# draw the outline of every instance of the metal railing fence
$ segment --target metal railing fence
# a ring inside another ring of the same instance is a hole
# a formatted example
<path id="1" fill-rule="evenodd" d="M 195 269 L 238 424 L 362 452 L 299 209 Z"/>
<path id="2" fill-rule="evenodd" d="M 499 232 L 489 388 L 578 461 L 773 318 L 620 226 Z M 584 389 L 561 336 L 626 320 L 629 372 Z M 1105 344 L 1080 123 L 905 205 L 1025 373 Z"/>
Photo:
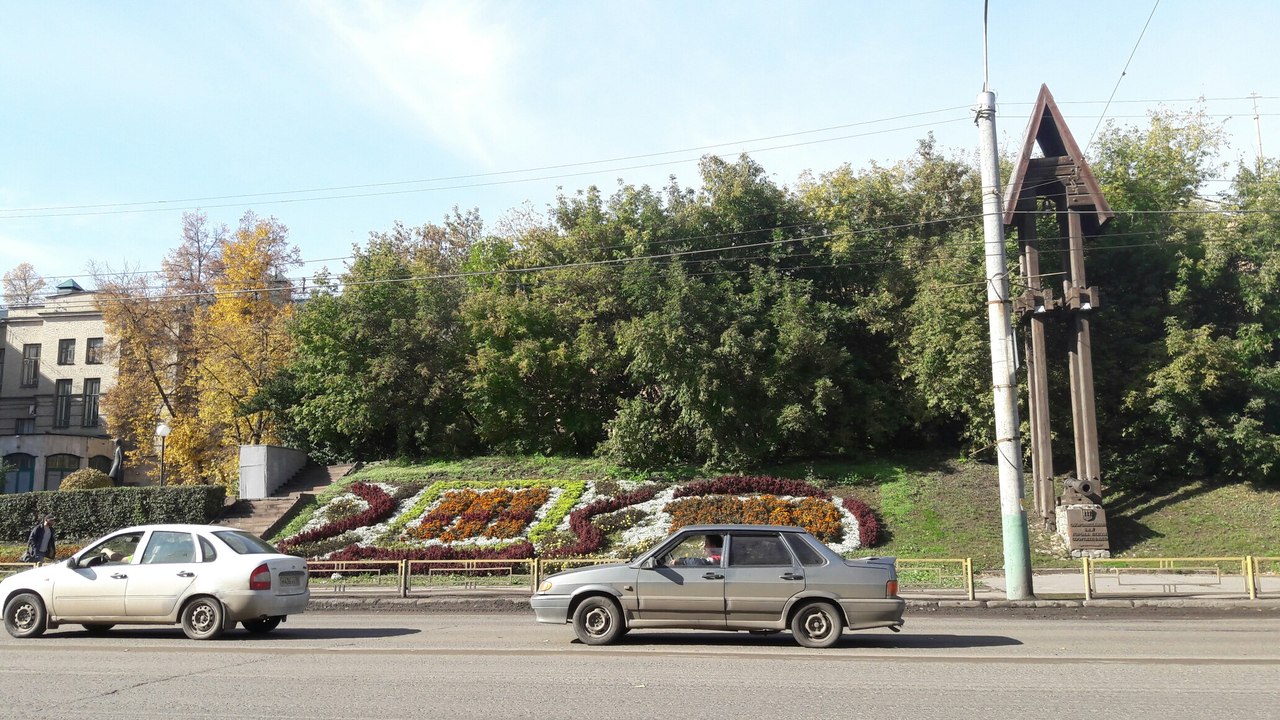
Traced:
<path id="1" fill-rule="evenodd" d="M 573 568 L 624 561 L 615 558 L 575 557 L 565 558 L 416 560 L 308 560 L 309 582 L 313 594 L 363 593 L 408 596 L 465 591 L 536 591 L 543 577 Z M 1123 558 L 1082 558 L 1077 571 L 1084 599 L 1210 595 L 1217 597 L 1245 596 L 1251 600 L 1280 594 L 1280 556 L 1247 555 L 1218 557 Z M 899 593 L 920 597 L 944 599 L 960 596 L 975 601 L 979 592 L 972 558 L 897 558 Z M 0 579 L 35 566 L 30 563 L 0 563 Z M 983 593 L 999 592 L 997 587 L 987 586 Z"/>

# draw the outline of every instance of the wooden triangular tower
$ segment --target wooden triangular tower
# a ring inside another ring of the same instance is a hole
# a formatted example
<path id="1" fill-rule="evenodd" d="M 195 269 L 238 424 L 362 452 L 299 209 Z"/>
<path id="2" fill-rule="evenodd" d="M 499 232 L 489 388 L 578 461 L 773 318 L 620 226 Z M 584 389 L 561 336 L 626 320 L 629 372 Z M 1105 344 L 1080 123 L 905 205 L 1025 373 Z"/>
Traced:
<path id="1" fill-rule="evenodd" d="M 1097 287 L 1087 285 L 1084 260 L 1084 239 L 1097 236 L 1114 215 L 1047 87 L 1042 84 L 1006 195 L 1004 224 L 1016 228 L 1021 248 L 1020 265 L 1027 288 L 1015 302 L 1015 312 L 1026 327 L 1025 338 L 1029 395 L 1028 410 L 1035 510 L 1046 527 L 1058 529 L 1074 554 L 1100 555 L 1109 552 L 1109 540 L 1102 503 L 1102 476 L 1098 450 L 1089 315 L 1101 305 Z M 1045 323 L 1066 321 L 1073 332 L 1068 354 L 1076 475 L 1065 482 L 1061 496 L 1055 495 L 1046 364 Z M 1061 300 L 1044 284 L 1036 219 L 1050 212 L 1056 217 L 1064 259 L 1062 272 L 1051 275 L 1063 275 Z M 1034 147 L 1039 146 L 1042 156 L 1033 157 Z"/>

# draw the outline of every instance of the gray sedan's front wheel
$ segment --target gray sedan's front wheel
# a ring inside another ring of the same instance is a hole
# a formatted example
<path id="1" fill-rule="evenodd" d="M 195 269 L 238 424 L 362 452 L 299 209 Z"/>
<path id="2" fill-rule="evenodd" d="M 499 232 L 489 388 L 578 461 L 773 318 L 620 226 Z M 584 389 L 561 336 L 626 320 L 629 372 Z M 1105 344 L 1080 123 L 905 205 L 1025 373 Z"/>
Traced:
<path id="1" fill-rule="evenodd" d="M 575 610 L 573 620 L 575 633 L 580 641 L 589 645 L 605 645 L 616 641 L 626 630 L 621 611 L 617 604 L 610 599 L 600 596 L 593 596 L 582 601 Z"/>
<path id="2" fill-rule="evenodd" d="M 46 610 L 39 596 L 33 593 L 22 593 L 15 596 L 4 606 L 4 625 L 10 635 L 16 638 L 23 638 L 36 637 L 44 633 L 46 626 Z"/>
<path id="3" fill-rule="evenodd" d="M 826 648 L 835 644 L 841 636 L 843 629 L 842 619 L 836 607 L 826 602 L 815 602 L 804 606 L 796 612 L 791 621 L 791 630 L 798 644 L 805 647 L 816 648 Z"/>
<path id="4" fill-rule="evenodd" d="M 223 632 L 223 608 L 217 599 L 209 597 L 200 597 L 189 602 L 184 608 L 181 615 L 182 627 L 186 635 L 192 640 L 207 640 L 217 638 Z"/>

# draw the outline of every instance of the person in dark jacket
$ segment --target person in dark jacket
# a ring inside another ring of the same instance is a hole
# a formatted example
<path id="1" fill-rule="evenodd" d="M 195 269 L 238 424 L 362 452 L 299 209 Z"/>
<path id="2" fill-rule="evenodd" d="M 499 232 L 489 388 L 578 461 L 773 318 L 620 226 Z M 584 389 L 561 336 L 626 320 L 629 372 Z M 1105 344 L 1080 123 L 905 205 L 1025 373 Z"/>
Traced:
<path id="1" fill-rule="evenodd" d="M 44 564 L 48 562 L 52 562 L 56 554 L 55 546 L 56 542 L 56 533 L 54 527 L 55 517 L 51 515 L 46 515 L 41 523 L 37 524 L 30 532 L 28 540 L 28 551 L 38 564 Z"/>

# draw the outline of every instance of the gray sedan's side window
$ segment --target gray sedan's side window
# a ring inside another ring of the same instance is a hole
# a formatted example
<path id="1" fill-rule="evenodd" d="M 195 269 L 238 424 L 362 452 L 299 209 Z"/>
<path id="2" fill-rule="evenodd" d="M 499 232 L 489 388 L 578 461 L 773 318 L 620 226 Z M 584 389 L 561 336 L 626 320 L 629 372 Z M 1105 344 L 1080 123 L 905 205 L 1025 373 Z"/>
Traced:
<path id="1" fill-rule="evenodd" d="M 685 537 L 680 543 L 657 559 L 657 564 L 661 566 L 720 565 L 720 549 L 723 545 L 723 536 L 719 534 L 704 535 L 698 534 Z"/>
<path id="2" fill-rule="evenodd" d="M 784 537 L 803 566 L 819 566 L 825 564 L 825 560 L 821 554 L 807 542 L 804 538 L 797 534 L 786 534 Z"/>
<path id="3" fill-rule="evenodd" d="M 729 566 L 791 566 L 793 562 L 792 558 L 781 538 L 776 535 L 733 535 L 729 550 Z"/>

